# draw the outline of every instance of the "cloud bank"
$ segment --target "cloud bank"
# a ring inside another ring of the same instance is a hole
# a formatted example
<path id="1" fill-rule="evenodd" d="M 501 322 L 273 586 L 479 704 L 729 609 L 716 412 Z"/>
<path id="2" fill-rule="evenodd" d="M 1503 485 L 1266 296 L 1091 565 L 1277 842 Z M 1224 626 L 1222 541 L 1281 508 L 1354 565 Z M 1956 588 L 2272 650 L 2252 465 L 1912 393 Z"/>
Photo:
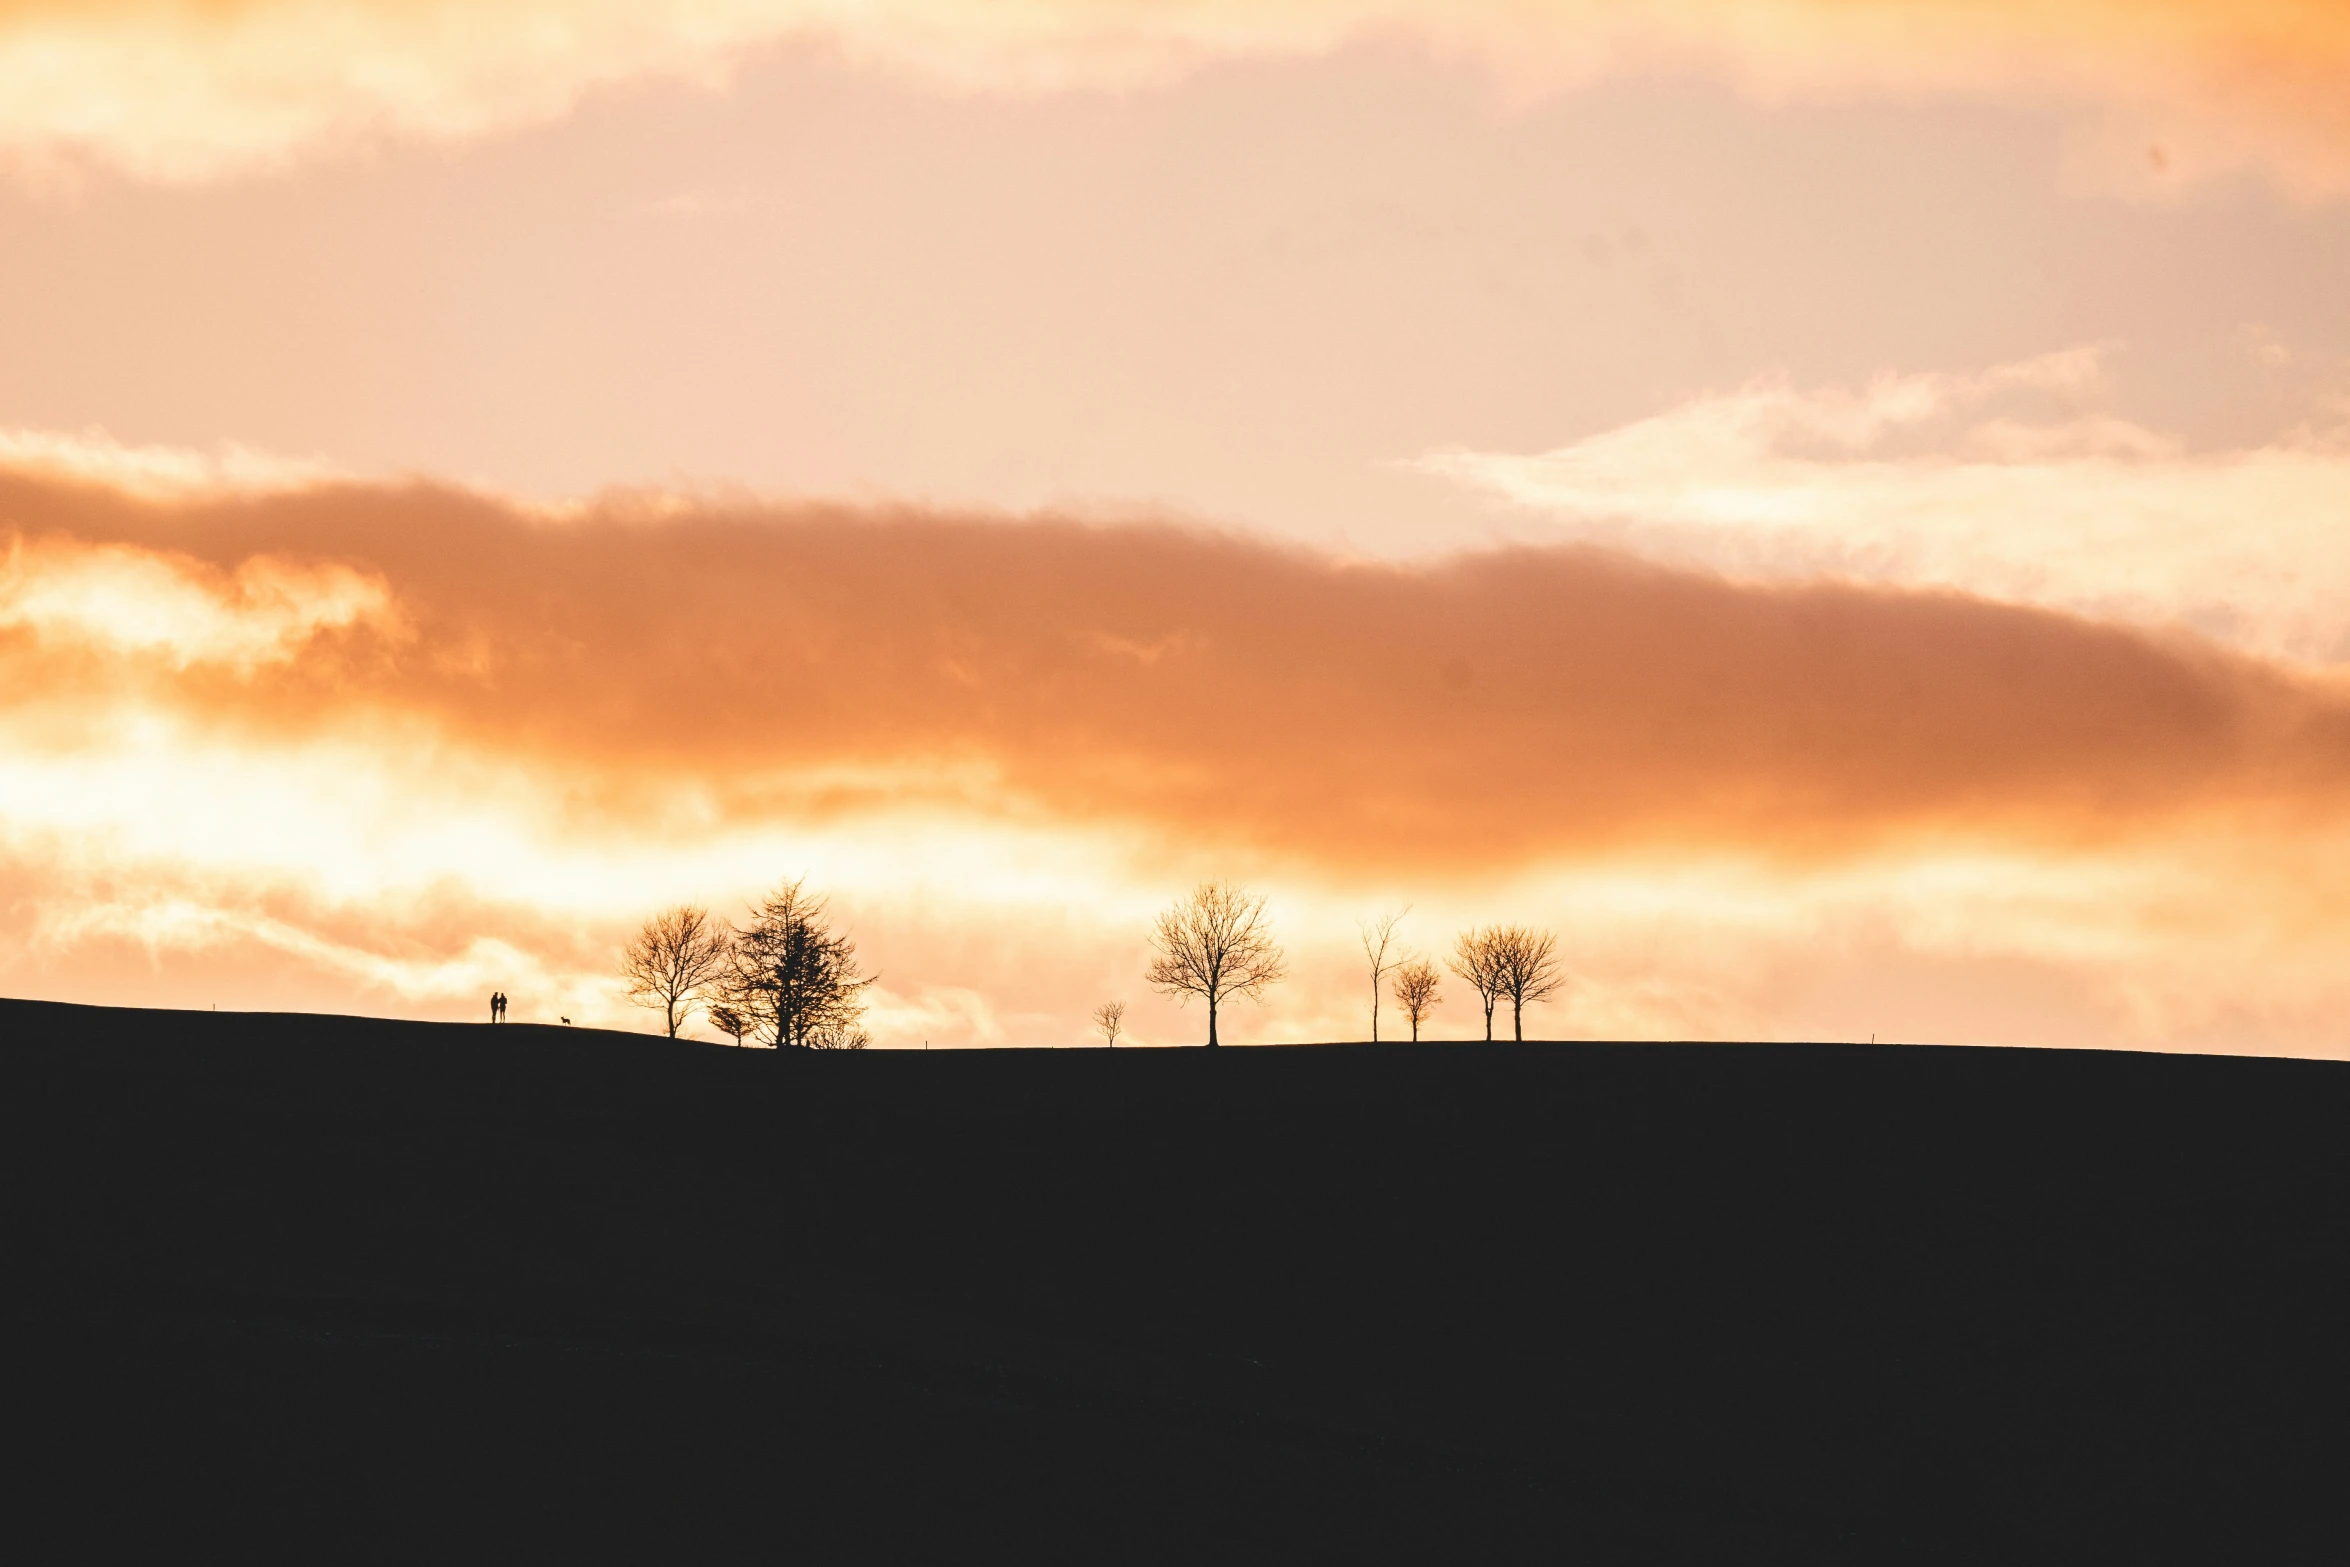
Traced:
<path id="1" fill-rule="evenodd" d="M 2311 427 L 2257 448 L 2195 453 L 2139 425 L 2090 411 L 2099 355 L 2079 349 L 1969 375 L 1886 375 L 1861 388 L 1797 389 L 1781 377 L 1694 399 L 1662 414 L 1540 454 L 1438 451 L 1415 465 L 1553 522 L 1549 537 L 1587 541 L 1762 583 L 1836 579 L 1912 589 L 1942 589 L 2155 628 L 2181 627 L 2258 654 L 2329 666 L 2350 659 L 2350 432 Z"/>
<path id="2" fill-rule="evenodd" d="M 2350 869 L 2350 694 L 2329 677 L 2194 639 L 1956 593 L 1847 583 L 1742 581 L 1584 545 L 1497 550 L 1416 563 L 1360 563 L 1179 526 L 626 494 L 550 511 L 446 486 L 351 482 L 143 485 L 165 454 L 125 453 L 123 479 L 24 462 L 0 477 L 0 976 L 16 990 L 63 987 L 84 971 L 179 1002 L 241 984 L 283 1001 L 469 1012 L 493 983 L 547 1012 L 620 1021 L 609 954 L 632 916 L 684 895 L 728 901 L 802 870 L 836 891 L 884 975 L 878 1014 L 894 1043 L 1078 1039 L 1093 1001 L 1137 991 L 1141 932 L 1158 901 L 1199 874 L 1242 874 L 1273 891 L 1300 976 L 1257 1021 L 1276 1038 L 1357 1033 L 1351 920 L 1374 901 L 1417 899 L 1424 947 L 1477 918 L 1536 918 L 1568 933 L 1578 973 L 1555 1029 L 1771 1037 L 1790 1033 L 2323 1047 L 2350 904 L 2328 892 Z M 1143 1038 L 1186 1038 L 1181 1013 L 1141 1006 Z"/>
<path id="3" fill-rule="evenodd" d="M 2212 648 L 1974 598 L 1830 584 L 1747 586 L 1586 548 L 1507 550 L 1415 565 L 1352 563 L 1206 531 L 886 509 L 604 501 L 558 519 L 448 488 L 330 485 L 278 495 L 168 503 L 22 477 L 0 484 L 0 509 L 14 535 L 0 591 L 0 655 L 14 688 L 53 704 L 153 699 L 221 734 L 265 740 L 404 725 L 579 780 L 576 793 L 628 812 L 644 792 L 694 785 L 721 811 L 847 810 L 879 798 L 1192 835 L 1335 864 L 1475 865 L 1663 840 L 1718 839 L 1802 855 L 1867 848 L 1900 834 L 1959 832 L 2041 839 L 2137 830 L 2206 808 L 2314 807 L 2350 777 L 2350 710 L 2335 687 Z"/>
<path id="4" fill-rule="evenodd" d="M 1762 96 L 1936 94 L 2049 96 L 2092 105 L 2123 163 L 2171 178 L 2252 164 L 2313 197 L 2350 186 L 2350 112 L 2338 87 L 2350 62 L 2350 23 L 2339 8 L 2306 0 L 2136 0 L 1996 0 L 1637 0 L 1633 3 L 1386 0 L 1018 0 L 880 0 L 234 0 L 10 0 L 0 7 L 0 146 L 35 168 L 92 160 L 151 179 L 200 181 L 388 137 L 460 138 L 558 118 L 595 90 L 645 81 L 721 82 L 750 50 L 803 39 L 958 90 L 1122 89 L 1162 81 L 1215 59 L 1310 58 L 1362 39 L 1396 40 L 1485 63 L 1516 91 L 1541 91 L 1627 71 L 1661 68 L 1712 72 Z"/>

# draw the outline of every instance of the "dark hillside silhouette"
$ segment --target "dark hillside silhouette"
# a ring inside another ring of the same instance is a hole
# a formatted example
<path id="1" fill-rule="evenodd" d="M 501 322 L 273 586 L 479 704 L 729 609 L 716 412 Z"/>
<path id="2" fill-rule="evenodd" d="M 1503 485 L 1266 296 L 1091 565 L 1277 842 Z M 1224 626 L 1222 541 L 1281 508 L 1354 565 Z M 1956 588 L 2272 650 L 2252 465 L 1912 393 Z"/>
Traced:
<path id="1" fill-rule="evenodd" d="M 764 1052 L 594 1031 L 0 1004 L 0 1189 L 12 1275 L 7 1331 L 11 1424 L 38 1437 L 8 1527 L 24 1558 L 261 1555 L 313 1560 L 937 1559 L 1978 1562 L 2286 1559 L 2338 1494 L 2350 1192 L 2350 1069 L 2285 1061 L 1819 1046 L 1398 1045 L 1204 1051 Z"/>

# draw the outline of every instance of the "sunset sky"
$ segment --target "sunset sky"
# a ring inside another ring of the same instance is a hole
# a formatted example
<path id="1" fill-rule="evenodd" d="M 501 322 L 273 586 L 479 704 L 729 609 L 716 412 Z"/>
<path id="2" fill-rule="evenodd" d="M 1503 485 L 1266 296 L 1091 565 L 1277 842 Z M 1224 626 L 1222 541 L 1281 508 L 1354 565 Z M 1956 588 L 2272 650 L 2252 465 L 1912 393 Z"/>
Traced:
<path id="1" fill-rule="evenodd" d="M 0 993 L 85 1001 L 478 1018 L 502 988 L 518 1019 L 654 1027 L 617 995 L 618 942 L 654 907 L 691 898 L 728 914 L 786 875 L 828 892 L 871 969 L 877 1045 L 1083 1044 L 1094 1004 L 1124 997 L 1138 1043 L 1194 1042 L 1205 1022 L 1142 984 L 1151 915 L 1207 876 L 1264 891 L 1293 977 L 1223 1020 L 1235 1042 L 1365 1035 L 1356 921 L 1409 905 L 1404 940 L 1434 955 L 1476 921 L 1556 929 L 1570 982 L 1527 1021 L 1543 1037 L 1908 1040 L 2350 1054 L 2350 10 L 2334 0 L 468 0 L 0 0 Z M 1476 1033 L 1475 1000 L 1453 979 L 1432 1033 Z"/>

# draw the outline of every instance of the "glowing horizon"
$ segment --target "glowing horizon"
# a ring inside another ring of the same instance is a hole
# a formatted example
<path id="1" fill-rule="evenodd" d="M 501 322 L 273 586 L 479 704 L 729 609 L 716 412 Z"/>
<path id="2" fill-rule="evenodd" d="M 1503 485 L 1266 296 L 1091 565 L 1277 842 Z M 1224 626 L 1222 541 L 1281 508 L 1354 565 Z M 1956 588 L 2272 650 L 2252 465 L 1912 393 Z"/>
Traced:
<path id="1" fill-rule="evenodd" d="M 1266 892 L 1293 978 L 1225 1023 L 1235 1041 L 1362 1037 L 1355 921 L 1410 904 L 1409 947 L 1440 958 L 1467 925 L 1517 920 L 1558 930 L 1571 983 L 1529 1023 L 1546 1037 L 1903 1039 L 2340 1054 L 2350 783 L 2350 218 L 2350 32 L 2328 8 L 1824 4 L 1120 6 L 516 0 L 468 13 L 388 4 L 52 7 L 1 7 L 0 333 L 0 991 L 60 999 L 479 1016 L 495 988 L 526 1018 L 650 1026 L 619 998 L 613 955 L 636 919 L 682 899 L 728 914 L 786 875 L 828 893 L 871 968 L 877 1044 L 1084 1044 L 1095 1003 L 1124 998 L 1136 1044 L 1189 1042 L 1202 1021 L 1141 984 L 1151 915 L 1201 878 Z M 1434 1034 L 1473 1035 L 1477 1010 L 1449 979 Z"/>

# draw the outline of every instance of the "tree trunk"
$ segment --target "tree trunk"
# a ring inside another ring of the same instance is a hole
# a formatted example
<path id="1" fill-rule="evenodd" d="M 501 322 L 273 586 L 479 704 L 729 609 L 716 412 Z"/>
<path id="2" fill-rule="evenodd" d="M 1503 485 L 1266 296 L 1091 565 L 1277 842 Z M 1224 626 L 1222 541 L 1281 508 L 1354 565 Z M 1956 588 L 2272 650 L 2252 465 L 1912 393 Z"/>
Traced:
<path id="1" fill-rule="evenodd" d="M 1416 1018 L 1412 1020 L 1411 1029 L 1411 1041 L 1417 1044 L 1418 1038 L 1417 1032 L 1418 1022 Z"/>
<path id="2" fill-rule="evenodd" d="M 1496 1003 L 1495 999 L 1487 999 L 1485 1003 L 1485 1042 L 1492 1042 L 1492 1025 L 1493 1013 Z"/>
<path id="3" fill-rule="evenodd" d="M 1371 1011 L 1371 1042 L 1378 1043 L 1379 995 L 1379 975 L 1375 970 L 1372 979 L 1373 1005 Z"/>
<path id="4" fill-rule="evenodd" d="M 1522 1042 L 1522 1004 L 1517 998 L 1513 996 L 1513 1037 L 1515 1041 Z"/>
<path id="5" fill-rule="evenodd" d="M 1215 999 L 1210 997 L 1208 1011 L 1210 1028 L 1207 1043 L 1207 1048 L 1214 1048 L 1218 1047 L 1217 1020 L 1217 1008 Z"/>

